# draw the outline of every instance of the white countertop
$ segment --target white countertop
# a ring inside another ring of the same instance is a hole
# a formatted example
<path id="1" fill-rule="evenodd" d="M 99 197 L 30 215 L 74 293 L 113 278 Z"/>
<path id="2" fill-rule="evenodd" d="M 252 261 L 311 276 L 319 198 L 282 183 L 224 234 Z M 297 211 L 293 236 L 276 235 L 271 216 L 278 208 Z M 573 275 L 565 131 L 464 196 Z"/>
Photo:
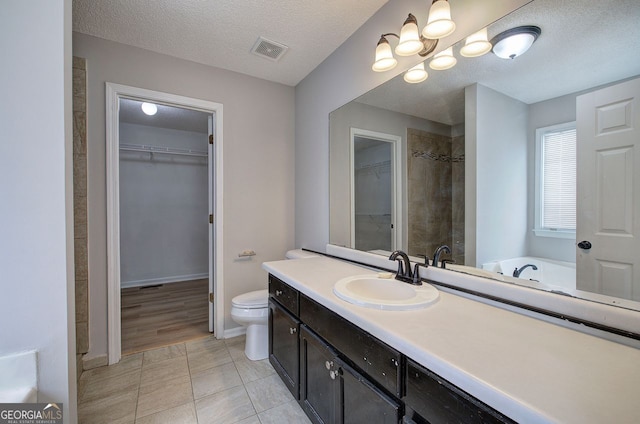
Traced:
<path id="1" fill-rule="evenodd" d="M 441 291 L 439 301 L 425 309 L 413 311 L 384 311 L 365 308 L 348 303 L 335 296 L 332 290 L 335 282 L 344 277 L 375 272 L 349 263 L 324 257 L 288 260 L 263 263 L 263 268 L 314 300 L 337 313 L 450 382 L 520 423 L 640 423 L 640 350 Z"/>

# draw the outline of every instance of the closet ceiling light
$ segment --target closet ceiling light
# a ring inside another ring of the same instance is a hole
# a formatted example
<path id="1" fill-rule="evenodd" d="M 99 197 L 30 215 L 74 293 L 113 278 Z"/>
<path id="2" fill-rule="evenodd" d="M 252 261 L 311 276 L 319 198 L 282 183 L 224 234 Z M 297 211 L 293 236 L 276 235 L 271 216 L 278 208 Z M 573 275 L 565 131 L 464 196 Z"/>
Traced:
<path id="1" fill-rule="evenodd" d="M 513 59 L 523 54 L 529 49 L 539 36 L 541 33 L 541 29 L 536 26 L 522 26 L 520 27 L 512 28 L 497 35 L 490 41 L 493 46 L 492 52 L 498 57 L 506 59 Z"/>
<path id="2" fill-rule="evenodd" d="M 144 102 L 141 106 L 142 111 L 147 115 L 151 116 L 156 114 L 157 112 L 157 107 L 155 104 L 151 103 Z"/>

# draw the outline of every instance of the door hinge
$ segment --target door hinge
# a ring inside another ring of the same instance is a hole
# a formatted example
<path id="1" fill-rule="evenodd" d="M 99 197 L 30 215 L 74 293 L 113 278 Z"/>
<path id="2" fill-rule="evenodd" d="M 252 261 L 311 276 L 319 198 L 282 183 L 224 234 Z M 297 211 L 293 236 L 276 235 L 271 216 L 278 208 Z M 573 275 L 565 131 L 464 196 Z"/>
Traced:
<path id="1" fill-rule="evenodd" d="M 214 140 L 214 138 L 213 134 L 210 134 L 209 137 L 209 144 L 213 144 Z"/>
<path id="2" fill-rule="evenodd" d="M 209 301 L 210 303 L 214 303 L 214 293 L 209 293 Z"/>
<path id="3" fill-rule="evenodd" d="M 213 214 L 210 214 L 209 217 L 209 223 L 212 224 L 213 224 Z"/>

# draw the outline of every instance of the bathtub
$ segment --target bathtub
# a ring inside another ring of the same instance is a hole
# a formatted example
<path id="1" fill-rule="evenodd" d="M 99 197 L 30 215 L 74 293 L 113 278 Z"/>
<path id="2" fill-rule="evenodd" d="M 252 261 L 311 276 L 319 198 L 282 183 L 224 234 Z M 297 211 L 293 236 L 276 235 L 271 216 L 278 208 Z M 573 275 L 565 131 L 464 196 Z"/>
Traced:
<path id="1" fill-rule="evenodd" d="M 506 276 L 512 276 L 515 269 L 519 269 L 523 266 L 529 264 L 535 265 L 538 269 L 534 270 L 530 267 L 524 269 L 518 278 L 521 279 L 537 281 L 545 285 L 574 290 L 576 289 L 576 267 L 575 263 L 559 261 L 544 258 L 530 257 L 517 257 L 483 264 L 482 269 L 494 272 L 500 273 Z"/>

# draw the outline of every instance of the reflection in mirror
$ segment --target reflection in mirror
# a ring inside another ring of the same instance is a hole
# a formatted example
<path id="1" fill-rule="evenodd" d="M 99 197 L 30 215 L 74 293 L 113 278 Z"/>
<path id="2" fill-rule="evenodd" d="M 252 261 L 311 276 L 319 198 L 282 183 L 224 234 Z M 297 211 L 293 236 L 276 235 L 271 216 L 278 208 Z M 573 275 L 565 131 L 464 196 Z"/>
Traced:
<path id="1" fill-rule="evenodd" d="M 395 167 L 396 151 L 401 141 L 399 137 L 391 135 L 357 129 L 353 128 L 351 132 L 351 185 L 350 190 L 353 196 L 351 200 L 352 209 L 351 213 L 352 247 L 359 250 L 372 251 L 380 250 L 390 252 L 396 249 L 397 242 L 396 235 L 396 176 Z"/>
<path id="2" fill-rule="evenodd" d="M 477 59 L 459 56 L 460 44 L 452 47 L 458 64 L 447 71 L 429 71 L 429 79 L 419 84 L 406 84 L 401 75 L 330 113 L 330 243 L 354 248 L 350 218 L 352 188 L 349 182 L 349 140 L 352 127 L 401 137 L 400 163 L 394 171 L 401 187 L 396 228 L 400 241 L 397 246 L 412 255 L 432 255 L 437 247 L 445 244 L 453 248 L 446 268 L 540 289 L 555 291 L 622 307 L 640 309 L 640 233 L 640 180 L 638 144 L 639 100 L 640 79 L 640 4 L 636 0 L 560 2 L 549 0 L 535 0 L 488 27 L 489 38 L 511 28 L 530 24 L 541 28 L 541 34 L 529 51 L 513 60 L 499 58 L 491 52 Z M 548 181 L 554 170 L 551 159 L 561 157 L 560 174 L 567 174 L 571 153 L 548 154 L 563 136 L 553 129 L 570 127 L 576 138 L 574 188 L 561 178 Z M 557 208 L 558 221 L 547 217 Z M 551 134 L 548 142 L 539 134 Z M 551 196 L 553 186 L 559 195 Z"/>

